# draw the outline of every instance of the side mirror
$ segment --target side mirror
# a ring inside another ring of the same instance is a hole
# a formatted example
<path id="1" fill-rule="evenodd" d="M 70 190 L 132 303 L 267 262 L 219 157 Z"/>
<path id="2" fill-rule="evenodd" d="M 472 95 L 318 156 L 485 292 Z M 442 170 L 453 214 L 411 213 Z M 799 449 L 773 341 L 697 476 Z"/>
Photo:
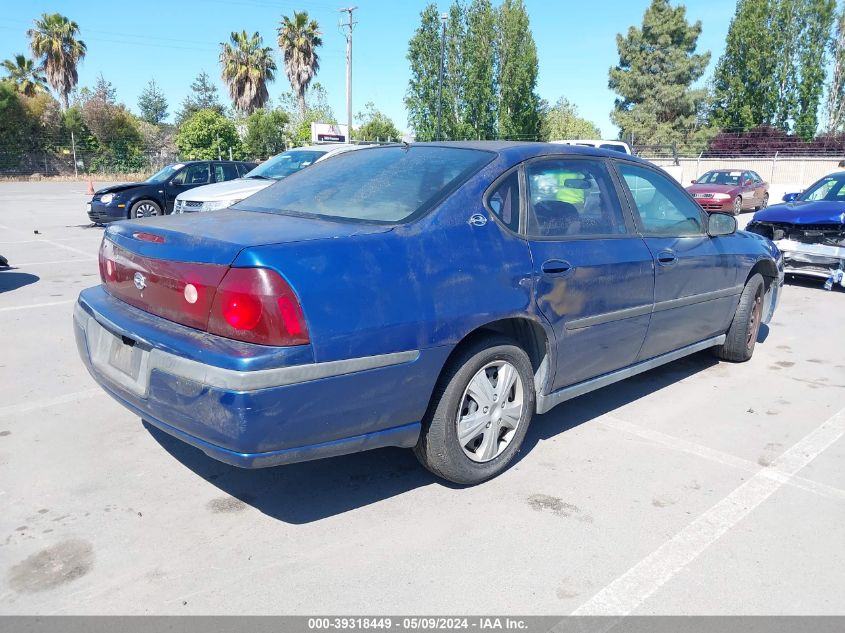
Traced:
<path id="1" fill-rule="evenodd" d="M 753 182 L 751 179 L 747 179 L 744 183 L 745 186 L 749 186 L 753 184 Z"/>
<path id="2" fill-rule="evenodd" d="M 698 180 L 694 179 L 690 181 L 692 185 L 693 184 L 695 184 L 698 182 L 696 181 Z"/>
<path id="3" fill-rule="evenodd" d="M 794 202 L 797 198 L 799 194 L 797 193 L 787 193 L 782 197 L 783 202 Z"/>
<path id="4" fill-rule="evenodd" d="M 737 222 L 735 216 L 729 214 L 719 213 L 713 213 L 709 215 L 708 224 L 708 233 L 711 237 L 724 236 L 734 234 L 737 229 Z"/>

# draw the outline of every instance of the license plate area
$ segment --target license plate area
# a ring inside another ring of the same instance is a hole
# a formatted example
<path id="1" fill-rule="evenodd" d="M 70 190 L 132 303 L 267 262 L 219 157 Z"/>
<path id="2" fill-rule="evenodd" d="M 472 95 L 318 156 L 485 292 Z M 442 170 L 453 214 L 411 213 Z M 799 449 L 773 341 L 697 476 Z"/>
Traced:
<path id="1" fill-rule="evenodd" d="M 89 350 L 93 366 L 109 379 L 131 392 L 143 397 L 147 397 L 149 382 L 149 364 L 150 350 L 130 338 L 111 332 L 93 318 L 89 316 L 86 328 Z"/>

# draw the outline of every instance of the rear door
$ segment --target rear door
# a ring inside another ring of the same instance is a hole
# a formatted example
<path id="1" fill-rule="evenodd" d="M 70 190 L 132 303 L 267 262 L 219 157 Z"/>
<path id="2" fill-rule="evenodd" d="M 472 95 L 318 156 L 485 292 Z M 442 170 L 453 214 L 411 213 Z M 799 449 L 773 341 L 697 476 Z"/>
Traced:
<path id="1" fill-rule="evenodd" d="M 624 367 L 634 362 L 646 335 L 653 303 L 654 283 L 653 259 L 643 240 L 634 230 L 633 218 L 623 210 L 615 184 L 605 161 L 598 158 L 555 157 L 530 161 L 524 168 L 527 205 L 525 229 L 532 255 L 535 277 L 535 295 L 538 306 L 555 331 L 557 367 L 553 385 L 554 390 Z"/>
<path id="2" fill-rule="evenodd" d="M 639 163 L 617 161 L 616 166 L 622 181 L 638 227 L 654 259 L 655 271 L 655 304 L 648 332 L 638 360 L 644 360 L 703 340 L 725 332 L 732 317 L 741 285 L 737 291 L 737 257 L 732 253 L 726 238 L 710 238 L 706 231 L 706 214 L 675 181 L 655 168 Z"/>
<path id="3" fill-rule="evenodd" d="M 239 177 L 237 167 L 235 163 L 215 162 L 213 165 L 214 182 L 223 182 L 235 179 Z"/>

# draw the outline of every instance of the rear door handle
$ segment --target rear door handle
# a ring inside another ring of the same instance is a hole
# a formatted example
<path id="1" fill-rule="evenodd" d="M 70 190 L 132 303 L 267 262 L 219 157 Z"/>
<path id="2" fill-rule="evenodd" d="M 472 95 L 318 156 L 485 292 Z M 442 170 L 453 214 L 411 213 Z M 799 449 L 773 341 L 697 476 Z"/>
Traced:
<path id="1" fill-rule="evenodd" d="M 675 253 L 669 250 L 665 250 L 658 253 L 657 259 L 659 264 L 665 266 L 674 264 L 677 260 Z"/>
<path id="2" fill-rule="evenodd" d="M 570 273 L 574 268 L 570 263 L 564 260 L 555 259 L 551 259 L 544 262 L 541 267 L 542 273 L 549 275 L 565 275 Z"/>

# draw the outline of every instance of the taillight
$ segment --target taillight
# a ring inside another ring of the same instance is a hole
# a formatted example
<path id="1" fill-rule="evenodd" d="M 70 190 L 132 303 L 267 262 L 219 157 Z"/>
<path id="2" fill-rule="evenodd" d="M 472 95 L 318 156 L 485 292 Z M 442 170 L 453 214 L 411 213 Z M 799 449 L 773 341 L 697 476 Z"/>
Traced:
<path id="1" fill-rule="evenodd" d="M 309 342 L 309 336 L 299 301 L 293 291 L 280 275 L 268 269 L 260 268 L 230 268 L 218 287 L 214 299 L 208 324 L 208 332 L 222 336 L 264 345 L 284 346 L 305 344 Z"/>

